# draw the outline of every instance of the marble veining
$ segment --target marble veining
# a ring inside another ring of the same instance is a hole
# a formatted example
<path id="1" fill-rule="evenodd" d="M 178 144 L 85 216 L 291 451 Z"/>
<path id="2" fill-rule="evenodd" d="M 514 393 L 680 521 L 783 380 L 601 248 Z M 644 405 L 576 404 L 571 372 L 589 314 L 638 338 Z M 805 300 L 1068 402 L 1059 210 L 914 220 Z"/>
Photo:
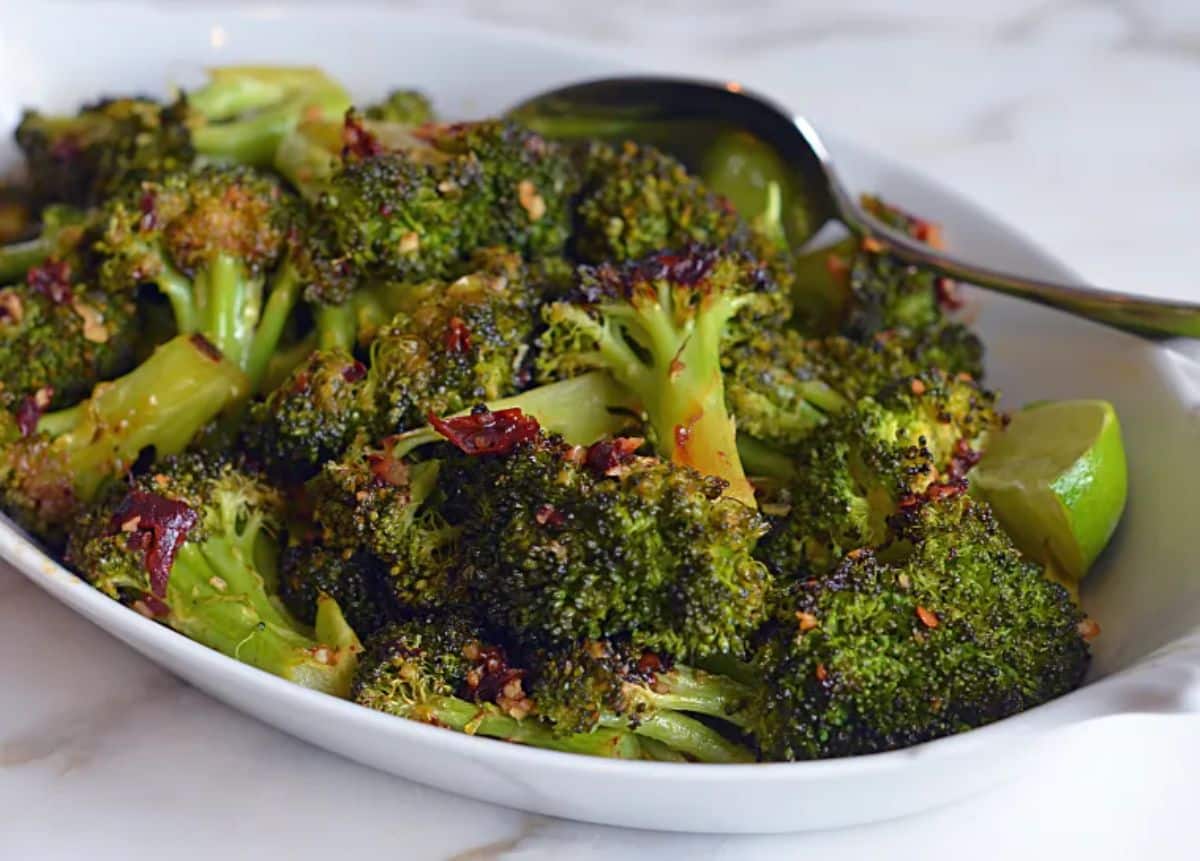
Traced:
<path id="1" fill-rule="evenodd" d="M 823 860 L 904 856 L 928 858 L 1185 858 L 1200 832 L 1192 806 L 1200 757 L 1200 733 L 1186 720 L 1128 718 L 1079 729 L 1034 775 L 981 798 L 916 818 L 846 831 L 793 836 L 734 838 L 635 832 L 562 822 L 461 799 L 396 779 L 307 746 L 211 700 L 171 677 L 51 599 L 6 567 L 0 571 L 0 859 L 280 858 L 537 859 L 819 857 Z M 739 78 L 806 112 L 812 119 L 943 178 L 1026 231 L 1100 284 L 1164 295 L 1197 296 L 1200 247 L 1194 238 L 1195 202 L 1200 195 L 1200 4 L 1190 0 L 1001 0 L 894 2 L 890 0 L 705 0 L 694 2 L 499 0 L 392 3 L 579 38 L 653 70 Z"/>

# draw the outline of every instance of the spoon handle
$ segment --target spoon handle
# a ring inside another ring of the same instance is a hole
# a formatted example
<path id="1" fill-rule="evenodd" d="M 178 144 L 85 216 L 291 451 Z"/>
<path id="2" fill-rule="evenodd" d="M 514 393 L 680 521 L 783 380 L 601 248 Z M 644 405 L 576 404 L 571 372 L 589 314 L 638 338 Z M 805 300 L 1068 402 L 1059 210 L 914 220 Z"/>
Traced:
<path id="1" fill-rule="evenodd" d="M 1181 301 L 1149 299 L 1132 294 L 1095 289 L 1087 286 L 1063 284 L 1015 275 L 980 266 L 945 253 L 886 225 L 862 210 L 848 195 L 839 195 L 843 219 L 852 231 L 862 237 L 872 239 L 888 252 L 907 263 L 953 279 L 1063 310 L 1078 316 L 1150 338 L 1186 337 L 1200 338 L 1200 304 Z"/>

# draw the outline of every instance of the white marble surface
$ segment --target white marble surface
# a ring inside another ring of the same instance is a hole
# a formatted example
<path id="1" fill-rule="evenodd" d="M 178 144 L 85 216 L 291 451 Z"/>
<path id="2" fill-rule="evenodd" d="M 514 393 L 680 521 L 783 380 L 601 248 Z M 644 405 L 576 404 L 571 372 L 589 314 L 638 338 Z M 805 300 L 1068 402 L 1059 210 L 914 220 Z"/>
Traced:
<path id="1" fill-rule="evenodd" d="M 630 832 L 548 820 L 444 795 L 353 765 L 273 731 L 185 686 L 52 601 L 9 569 L 0 572 L 0 859 L 281 858 L 529 859 L 821 857 L 822 861 L 865 858 L 1195 858 L 1200 824 L 1193 807 L 1200 781 L 1200 724 L 1181 718 L 1125 718 L 1084 727 L 1028 778 L 975 800 L 909 820 L 844 831 L 771 838 L 730 838 Z M 650 68 L 738 78 L 806 112 L 816 121 L 937 174 L 1031 234 L 1098 283 L 1166 295 L 1199 296 L 1200 245 L 1192 236 L 1200 195 L 1200 4 L 1190 0 L 1063 0 L 754 2 L 536 2 L 532 0 L 461 0 L 451 3 L 399 4 L 426 11 L 452 9 L 474 18 L 582 37 Z"/>

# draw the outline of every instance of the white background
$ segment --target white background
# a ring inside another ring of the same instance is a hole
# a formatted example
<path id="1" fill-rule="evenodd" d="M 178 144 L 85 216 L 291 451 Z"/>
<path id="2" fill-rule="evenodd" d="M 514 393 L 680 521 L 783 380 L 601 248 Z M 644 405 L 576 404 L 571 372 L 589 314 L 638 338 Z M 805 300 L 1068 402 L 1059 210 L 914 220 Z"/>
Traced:
<path id="1" fill-rule="evenodd" d="M 258 724 L 179 683 L 4 569 L 0 573 L 0 858 L 312 858 L 351 857 L 490 859 L 695 858 L 959 858 L 1186 859 L 1199 854 L 1200 724 L 1184 718 L 1125 718 L 1083 727 L 1029 777 L 980 798 L 921 817 L 854 830 L 769 838 L 693 837 L 623 831 L 542 819 L 448 796 L 350 764 Z M 585 39 L 650 69 L 739 79 L 808 114 L 815 121 L 944 179 L 1022 229 L 1096 282 L 1134 291 L 1200 298 L 1196 208 L 1200 197 L 1200 2 L 1067 0 L 759 2 L 749 0 L 691 3 L 462 1 L 392 5 L 425 11 L 450 10 L 473 18 Z"/>

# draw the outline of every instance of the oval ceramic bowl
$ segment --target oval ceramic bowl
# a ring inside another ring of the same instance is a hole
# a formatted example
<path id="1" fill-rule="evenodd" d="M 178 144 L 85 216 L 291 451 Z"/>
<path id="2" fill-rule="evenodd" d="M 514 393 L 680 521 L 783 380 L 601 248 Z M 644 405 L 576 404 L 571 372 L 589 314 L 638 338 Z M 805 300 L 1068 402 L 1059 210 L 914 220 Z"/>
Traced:
<path id="1" fill-rule="evenodd" d="M 822 762 L 713 766 L 609 761 L 533 750 L 400 720 L 289 684 L 195 644 L 102 596 L 57 564 L 10 524 L 0 523 L 0 553 L 46 591 L 188 682 L 286 732 L 380 769 L 446 790 L 543 814 L 632 827 L 715 832 L 797 831 L 897 817 L 967 796 L 1017 773 L 1027 759 L 1079 723 L 1130 712 L 1200 712 L 1200 578 L 1191 544 L 1200 474 L 1200 430 L 1195 405 L 1200 394 L 1200 367 L 1159 346 L 1001 296 L 972 295 L 972 311 L 989 347 L 990 383 L 1004 391 L 1009 407 L 1037 398 L 1100 397 L 1115 402 L 1124 426 L 1129 454 L 1131 504 L 1115 540 L 1084 590 L 1083 602 L 1102 627 L 1091 676 L 1083 688 L 1050 704 L 982 729 L 897 752 Z M 366 98 L 390 85 L 413 84 L 429 91 L 444 114 L 469 116 L 502 109 L 539 88 L 623 69 L 586 50 L 498 30 L 359 9 L 348 26 L 338 14 L 312 11 L 172 11 L 143 6 L 29 4 L 21 11 L 10 7 L 0 33 L 0 128 L 11 129 L 23 104 L 66 108 L 101 91 L 161 91 L 164 76 L 191 76 L 201 65 L 242 61 L 322 64 Z M 1071 274 L 1020 235 L 934 182 L 836 138 L 830 143 L 853 188 L 873 191 L 945 224 L 952 247 L 1049 277 Z M 70 16 L 72 32 L 104 31 L 106 39 L 80 41 L 71 52 L 62 52 L 62 16 Z"/>

